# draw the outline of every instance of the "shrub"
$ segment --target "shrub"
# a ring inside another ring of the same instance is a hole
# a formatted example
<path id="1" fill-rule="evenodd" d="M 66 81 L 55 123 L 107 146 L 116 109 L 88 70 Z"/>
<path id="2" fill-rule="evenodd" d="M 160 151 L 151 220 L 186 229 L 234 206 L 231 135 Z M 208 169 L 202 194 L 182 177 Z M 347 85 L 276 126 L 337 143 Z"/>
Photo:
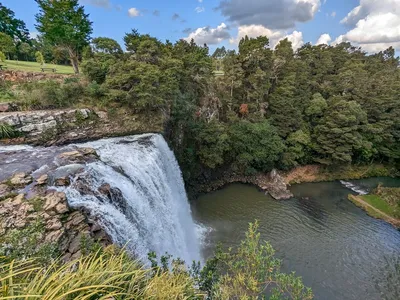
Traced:
<path id="1" fill-rule="evenodd" d="M 12 138 L 17 136 L 18 134 L 18 133 L 11 125 L 3 123 L 0 123 L 0 139 Z"/>
<path id="2" fill-rule="evenodd" d="M 5 54 L 1 51 L 0 52 L 0 62 L 5 62 L 6 58 Z"/>
<path id="3" fill-rule="evenodd" d="M 41 65 L 43 65 L 45 63 L 44 58 L 41 52 L 39 51 L 38 50 L 35 54 L 36 61 Z"/>

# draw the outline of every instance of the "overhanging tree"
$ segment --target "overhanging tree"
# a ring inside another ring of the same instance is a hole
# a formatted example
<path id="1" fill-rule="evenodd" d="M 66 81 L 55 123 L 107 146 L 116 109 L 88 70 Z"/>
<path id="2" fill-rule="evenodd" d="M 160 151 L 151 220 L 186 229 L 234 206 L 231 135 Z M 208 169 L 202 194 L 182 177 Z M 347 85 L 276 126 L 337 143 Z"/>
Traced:
<path id="1" fill-rule="evenodd" d="M 24 22 L 21 20 L 15 18 L 15 13 L 0 3 L 0 32 L 4 33 L 9 36 L 13 39 L 23 42 L 29 42 L 29 32 Z"/>
<path id="2" fill-rule="evenodd" d="M 77 0 L 35 0 L 38 4 L 40 8 L 40 12 L 36 16 L 37 23 L 36 28 L 43 36 L 47 40 L 53 45 L 67 50 L 75 73 L 79 73 L 78 60 L 80 54 L 84 46 L 88 44 L 92 30 L 92 23 L 89 19 L 89 15 L 85 14 L 84 7 L 79 5 Z"/>

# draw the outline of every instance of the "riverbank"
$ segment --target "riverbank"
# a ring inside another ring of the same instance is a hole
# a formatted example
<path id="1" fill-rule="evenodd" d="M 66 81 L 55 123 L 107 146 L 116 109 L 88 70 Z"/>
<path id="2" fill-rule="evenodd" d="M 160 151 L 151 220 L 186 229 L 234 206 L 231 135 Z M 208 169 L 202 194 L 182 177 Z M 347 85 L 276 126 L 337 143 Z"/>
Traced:
<path id="1" fill-rule="evenodd" d="M 359 195 L 357 196 L 349 194 L 348 198 L 352 203 L 366 211 L 370 216 L 375 218 L 384 220 L 394 226 L 395 228 L 400 229 L 400 219 L 394 216 L 394 208 L 391 206 L 383 199 L 377 195 Z"/>
<path id="2" fill-rule="evenodd" d="M 303 183 L 326 182 L 340 180 L 354 180 L 372 177 L 394 177 L 398 176 L 398 171 L 394 168 L 381 164 L 372 164 L 367 166 L 360 166 L 352 165 L 334 168 L 330 168 L 320 165 L 312 165 L 300 166 L 286 172 L 282 171 L 273 171 L 269 173 L 259 173 L 255 175 L 248 176 L 240 175 L 227 171 L 225 172 L 215 180 L 210 180 L 200 184 L 195 185 L 191 190 L 192 198 L 197 198 L 198 195 L 218 190 L 231 183 L 238 183 L 251 184 L 268 193 L 274 198 L 278 200 L 291 199 L 292 195 L 288 188 L 290 185 Z"/>

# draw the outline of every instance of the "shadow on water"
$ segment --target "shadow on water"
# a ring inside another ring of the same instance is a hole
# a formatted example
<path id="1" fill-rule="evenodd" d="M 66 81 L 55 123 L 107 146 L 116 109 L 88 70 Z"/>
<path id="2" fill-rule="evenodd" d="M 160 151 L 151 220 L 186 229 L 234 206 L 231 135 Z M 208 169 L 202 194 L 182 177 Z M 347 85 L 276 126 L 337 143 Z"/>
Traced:
<path id="1" fill-rule="evenodd" d="M 236 246 L 244 236 L 248 223 L 258 219 L 260 223 L 260 231 L 263 239 L 270 241 L 277 252 L 277 256 L 283 260 L 283 270 L 287 272 L 294 271 L 303 278 L 305 284 L 312 288 L 316 299 L 361 299 L 370 300 L 381 299 L 396 300 L 400 299 L 400 232 L 385 222 L 371 218 L 363 211 L 347 200 L 347 195 L 352 192 L 338 182 L 293 185 L 291 189 L 296 198 L 286 201 L 276 201 L 251 186 L 239 184 L 232 184 L 221 190 L 200 197 L 197 201 L 193 201 L 192 208 L 195 217 L 198 222 L 209 228 L 203 243 L 203 253 L 206 257 L 211 255 L 217 242 L 221 242 L 225 247 Z M 400 186 L 400 180 L 377 178 L 353 183 L 373 189 L 380 181 L 389 186 Z"/>

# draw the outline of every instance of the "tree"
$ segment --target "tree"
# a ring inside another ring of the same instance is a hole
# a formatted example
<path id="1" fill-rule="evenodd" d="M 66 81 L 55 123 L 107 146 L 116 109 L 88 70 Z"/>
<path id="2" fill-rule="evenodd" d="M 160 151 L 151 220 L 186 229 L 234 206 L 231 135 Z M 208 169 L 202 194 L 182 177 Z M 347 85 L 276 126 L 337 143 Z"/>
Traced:
<path id="1" fill-rule="evenodd" d="M 36 26 L 37 30 L 43 35 L 44 39 L 48 41 L 54 46 L 61 47 L 67 50 L 75 73 L 79 74 L 78 58 L 84 46 L 88 44 L 92 30 L 92 22 L 88 19 L 89 15 L 85 14 L 84 7 L 79 5 L 77 0 L 71 0 L 67 1 L 61 0 L 35 0 L 38 4 L 40 8 L 40 12 L 36 16 L 37 25 Z"/>
<path id="2" fill-rule="evenodd" d="M 43 65 L 45 62 L 43 56 L 41 52 L 37 51 L 35 54 L 36 61 L 41 65 Z"/>
<path id="3" fill-rule="evenodd" d="M 0 51 L 0 60 L 1 62 L 5 62 L 6 58 L 5 54 L 4 53 Z"/>
<path id="4" fill-rule="evenodd" d="M 10 54 L 15 51 L 15 46 L 12 38 L 8 35 L 2 32 L 0 32 L 0 51 L 9 55 Z"/>
<path id="5" fill-rule="evenodd" d="M 11 10 L 4 6 L 0 2 L 0 32 L 7 34 L 9 36 L 14 40 L 18 40 L 21 42 L 29 42 L 29 32 L 24 22 L 20 20 L 15 18 L 15 13 Z"/>
<path id="6" fill-rule="evenodd" d="M 113 39 L 105 37 L 98 37 L 93 39 L 92 40 L 92 44 L 95 52 L 101 52 L 103 53 L 116 55 L 117 54 L 122 54 L 123 52 L 120 45 L 119 46 L 118 42 Z"/>
<path id="7" fill-rule="evenodd" d="M 31 51 L 32 50 L 30 45 L 28 43 L 24 42 L 18 45 L 18 51 L 22 54 L 23 54 L 26 61 L 28 60 L 28 56 Z"/>

